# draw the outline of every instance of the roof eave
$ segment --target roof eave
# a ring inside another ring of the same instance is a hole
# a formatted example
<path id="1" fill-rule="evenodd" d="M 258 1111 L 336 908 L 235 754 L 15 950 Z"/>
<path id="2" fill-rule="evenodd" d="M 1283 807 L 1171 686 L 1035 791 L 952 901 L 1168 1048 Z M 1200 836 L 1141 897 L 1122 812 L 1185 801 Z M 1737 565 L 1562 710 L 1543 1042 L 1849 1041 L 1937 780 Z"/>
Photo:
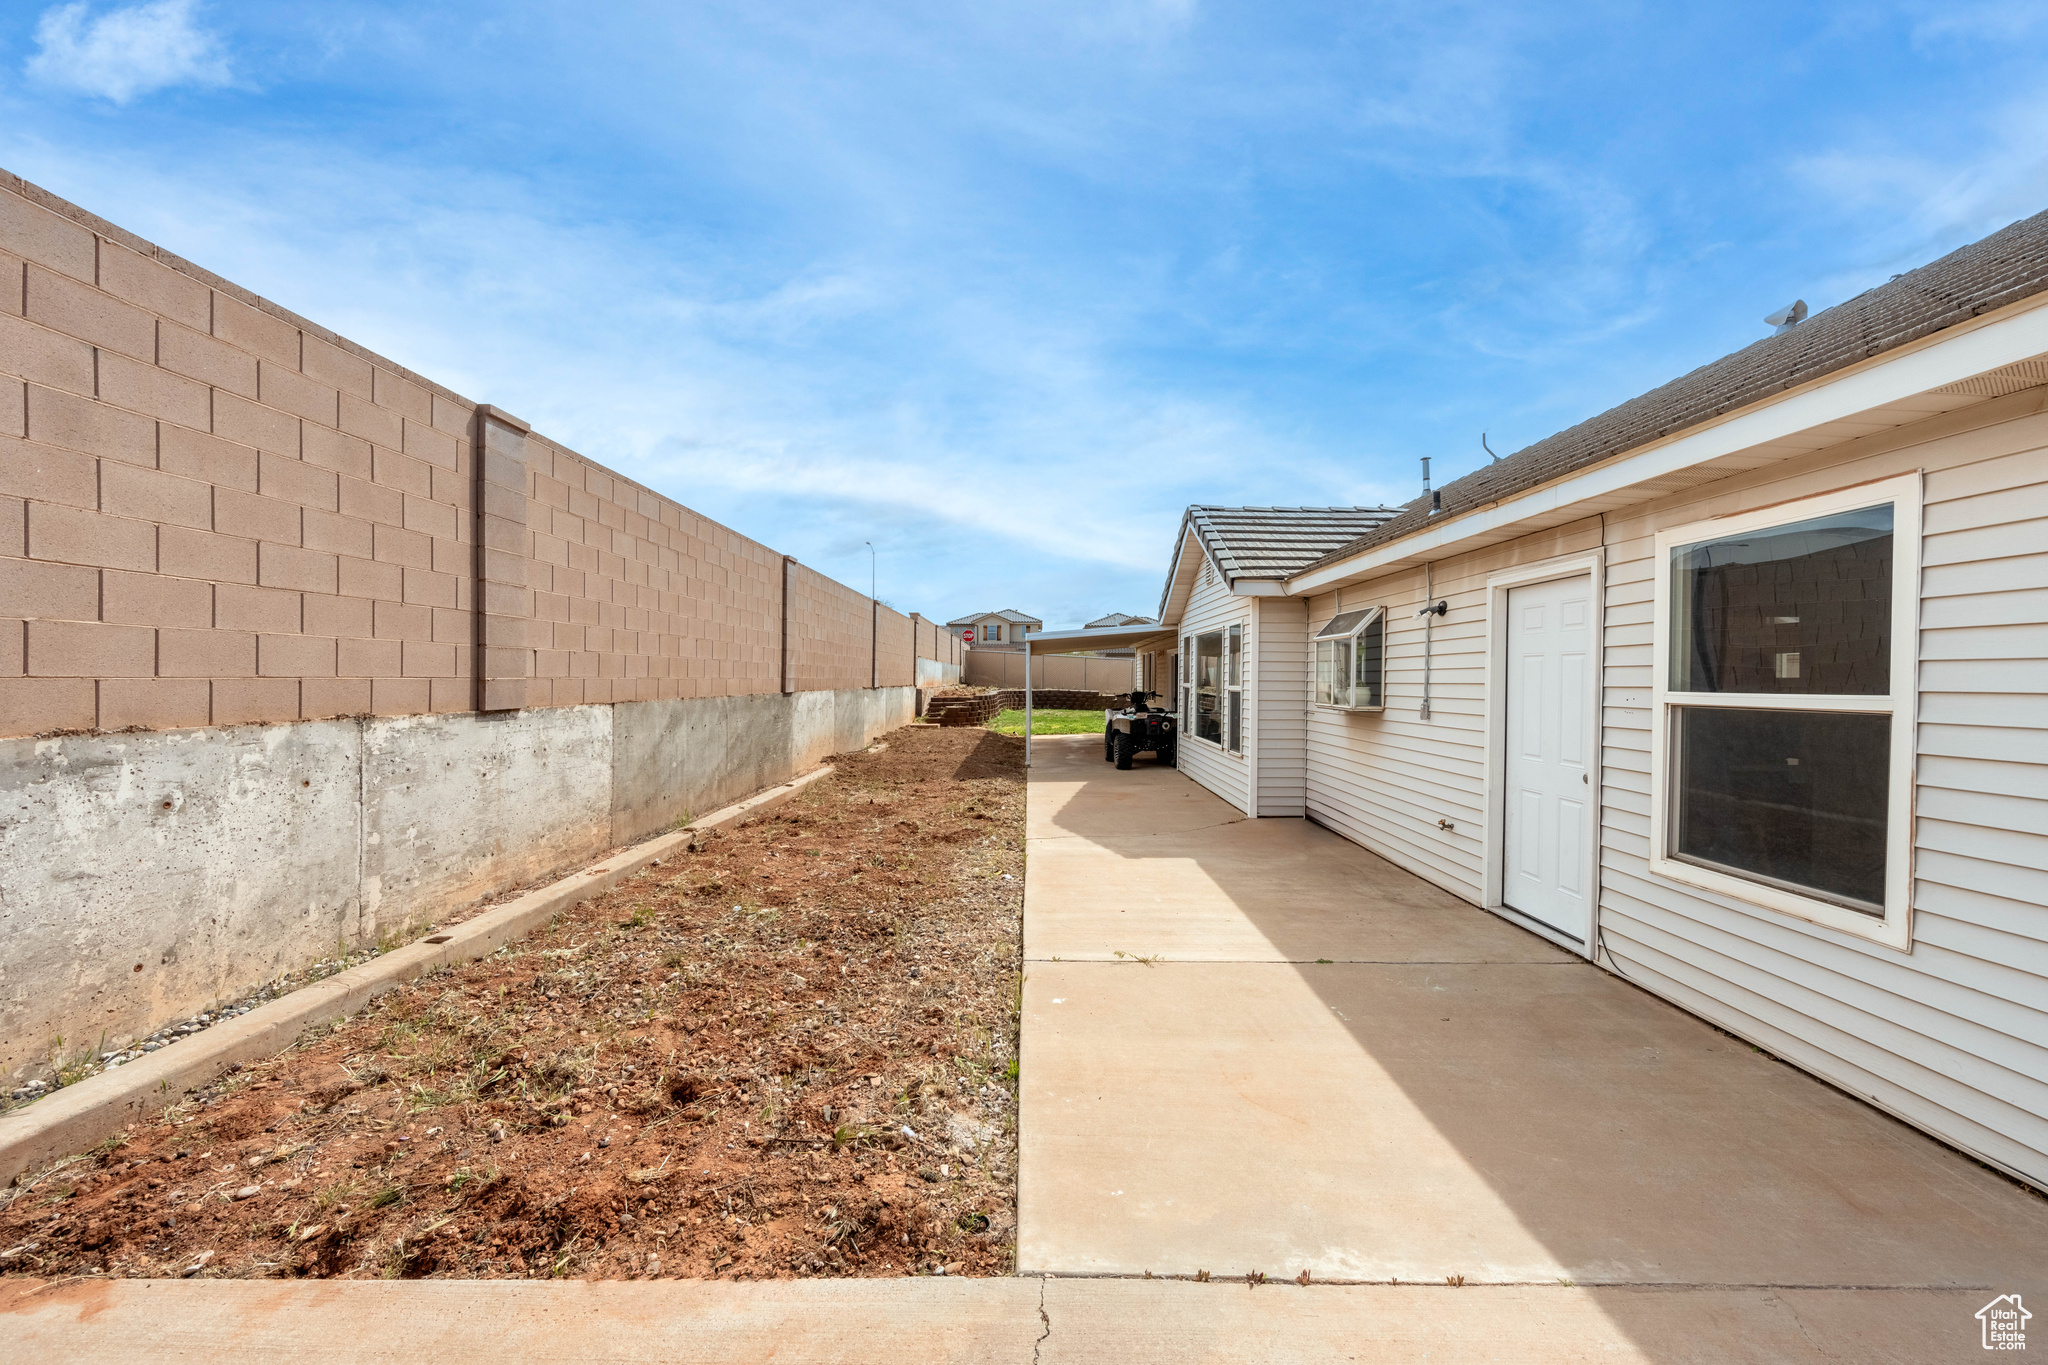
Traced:
<path id="1" fill-rule="evenodd" d="M 1804 384 L 1580 468 L 1496 502 L 1460 510 L 1339 559 L 1320 561 L 1287 578 L 1284 591 L 1293 596 L 1329 591 L 1407 562 L 1423 562 L 1462 552 L 1473 541 L 1519 523 L 1809 429 L 2048 353 L 2048 294 L 2037 294 L 1810 380 Z"/>

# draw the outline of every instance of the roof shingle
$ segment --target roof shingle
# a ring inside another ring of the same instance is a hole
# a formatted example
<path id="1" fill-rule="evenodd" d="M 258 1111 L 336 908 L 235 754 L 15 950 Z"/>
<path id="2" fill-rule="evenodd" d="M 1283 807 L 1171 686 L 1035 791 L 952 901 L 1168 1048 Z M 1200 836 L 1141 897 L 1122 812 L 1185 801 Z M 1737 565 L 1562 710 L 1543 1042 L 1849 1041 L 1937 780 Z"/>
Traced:
<path id="1" fill-rule="evenodd" d="M 1226 507 L 1195 505 L 1186 510 L 1184 525 L 1193 526 L 1227 580 L 1284 578 L 1331 550 L 1355 540 L 1396 514 L 1396 509 L 1385 507 Z"/>

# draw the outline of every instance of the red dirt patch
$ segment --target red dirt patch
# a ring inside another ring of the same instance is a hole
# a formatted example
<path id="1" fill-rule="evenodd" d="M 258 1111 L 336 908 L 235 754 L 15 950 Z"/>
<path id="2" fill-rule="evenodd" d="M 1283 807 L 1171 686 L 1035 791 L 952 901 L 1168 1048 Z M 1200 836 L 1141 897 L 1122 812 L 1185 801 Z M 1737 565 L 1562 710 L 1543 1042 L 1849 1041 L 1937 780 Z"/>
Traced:
<path id="1" fill-rule="evenodd" d="M 0 1216 L 0 1269 L 33 1275 L 587 1277 L 1007 1274 L 1013 1263 L 1016 1016 L 1023 861 L 1021 741 L 983 732 L 917 726 L 891 734 L 885 750 L 835 758 L 835 772 L 777 810 L 719 833 L 484 961 L 430 975 L 272 1060 L 249 1068 L 99 1151 L 59 1163 L 8 1191 Z"/>

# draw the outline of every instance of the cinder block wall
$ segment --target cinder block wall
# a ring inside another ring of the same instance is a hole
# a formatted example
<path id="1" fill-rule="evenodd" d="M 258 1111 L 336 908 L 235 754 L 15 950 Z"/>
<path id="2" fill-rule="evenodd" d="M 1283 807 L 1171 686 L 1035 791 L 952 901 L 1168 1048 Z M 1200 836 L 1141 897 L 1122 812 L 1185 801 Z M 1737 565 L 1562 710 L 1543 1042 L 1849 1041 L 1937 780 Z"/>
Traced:
<path id="1" fill-rule="evenodd" d="M 756 694 L 911 684 L 917 672 L 909 619 L 508 419 L 3 172 L 0 176 L 0 736 L 459 711 Z"/>
<path id="2" fill-rule="evenodd" d="M 773 783 L 912 718 L 921 638 L 957 657 L 954 641 L 536 432 L 0 171 L 0 929 L 0 1071 L 20 1077 L 101 1036 L 117 1043 L 333 950 L 407 932 L 467 903 Z"/>
<path id="3" fill-rule="evenodd" d="M 1106 658 L 1052 654 L 1033 654 L 1031 663 L 1033 688 L 1095 692 L 1128 692 L 1135 687 L 1135 661 L 1130 658 Z M 1021 650 L 965 649 L 963 679 L 968 684 L 1022 689 L 1025 681 L 1025 657 Z"/>

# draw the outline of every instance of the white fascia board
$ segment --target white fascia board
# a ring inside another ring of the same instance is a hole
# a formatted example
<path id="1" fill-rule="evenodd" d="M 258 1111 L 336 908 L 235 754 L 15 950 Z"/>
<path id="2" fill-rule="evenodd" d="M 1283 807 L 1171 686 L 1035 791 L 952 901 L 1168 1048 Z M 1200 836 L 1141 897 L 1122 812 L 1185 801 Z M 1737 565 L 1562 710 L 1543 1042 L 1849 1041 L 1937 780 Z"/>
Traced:
<path id="1" fill-rule="evenodd" d="M 1276 579 L 1239 579 L 1231 582 L 1230 590 L 1234 595 L 1245 596 L 1286 596 L 1287 590 L 1284 581 Z"/>
<path id="2" fill-rule="evenodd" d="M 1756 446 L 2041 355 L 2048 344 L 2048 296 L 2036 295 L 1997 312 L 1947 329 L 1758 404 L 1527 491 L 1371 548 L 1359 555 L 1292 578 L 1285 585 L 1289 596 L 1327 592 L 1398 562 L 1439 559 L 1460 551 L 1465 540 L 1505 529 L 1529 517 L 1552 512 Z"/>
<path id="3" fill-rule="evenodd" d="M 1176 551 L 1161 604 L 1160 619 L 1162 626 L 1176 626 L 1181 613 L 1175 610 L 1176 602 L 1184 610 L 1186 600 L 1191 596 L 1198 565 L 1204 558 L 1221 575 L 1202 538 L 1190 519 L 1184 518 L 1182 535 Z M 1202 558 L 1192 559 L 1187 552 L 1191 541 Z"/>
<path id="4" fill-rule="evenodd" d="M 1155 624 L 1139 627 L 1100 627 L 1035 633 L 1028 638 L 1033 655 L 1080 652 L 1108 648 L 1133 648 L 1150 643 L 1169 644 L 1175 638 L 1173 632 Z"/>

